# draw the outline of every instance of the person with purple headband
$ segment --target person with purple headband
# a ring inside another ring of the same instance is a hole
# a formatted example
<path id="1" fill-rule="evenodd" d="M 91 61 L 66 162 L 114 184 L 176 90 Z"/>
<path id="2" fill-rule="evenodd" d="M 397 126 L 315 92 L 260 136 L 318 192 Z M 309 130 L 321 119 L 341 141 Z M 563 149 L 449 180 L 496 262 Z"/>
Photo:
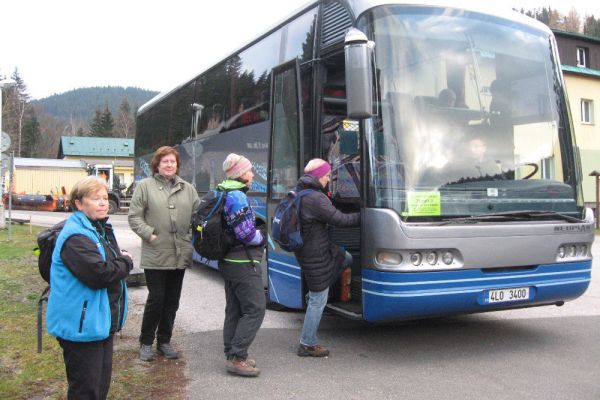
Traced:
<path id="1" fill-rule="evenodd" d="M 303 278 L 308 287 L 308 295 L 307 308 L 300 338 L 300 342 L 297 352 L 298 356 L 324 357 L 329 355 L 329 350 L 319 344 L 317 333 L 323 311 L 328 299 L 329 287 L 337 280 L 343 269 L 352 264 L 352 256 L 341 247 L 331 242 L 328 233 L 328 225 L 343 227 L 357 226 L 360 221 L 360 212 L 345 214 L 335 208 L 330 200 L 323 191 L 329 185 L 331 170 L 331 166 L 328 162 L 317 158 L 309 161 L 304 170 L 305 174 L 298 180 L 296 190 L 312 189 L 312 192 L 304 196 L 301 200 L 300 210 L 301 232 L 304 243 L 303 247 L 294 253 L 301 268 Z"/>
<path id="2" fill-rule="evenodd" d="M 226 358 L 226 371 L 236 375 L 254 377 L 259 375 L 260 371 L 256 366 L 256 362 L 248 357 L 248 350 L 262 323 L 265 313 L 266 304 L 260 263 L 266 241 L 266 234 L 256 227 L 255 214 L 248 201 L 246 194 L 253 181 L 252 163 L 245 157 L 231 152 L 222 164 L 226 179 L 218 185 L 218 189 L 227 192 L 223 212 L 227 231 L 235 240 L 234 244 L 223 259 L 219 260 L 218 267 L 224 279 L 226 302 L 225 316 L 223 332 L 224 350 Z"/>

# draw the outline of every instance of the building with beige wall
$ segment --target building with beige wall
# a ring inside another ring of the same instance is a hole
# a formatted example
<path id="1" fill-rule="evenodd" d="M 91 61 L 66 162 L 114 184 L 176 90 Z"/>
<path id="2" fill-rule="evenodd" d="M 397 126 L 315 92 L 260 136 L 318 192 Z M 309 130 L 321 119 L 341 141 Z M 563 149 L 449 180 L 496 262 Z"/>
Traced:
<path id="1" fill-rule="evenodd" d="M 66 160 L 80 160 L 91 166 L 100 164 L 113 166 L 113 172 L 118 179 L 120 183 L 129 186 L 134 180 L 133 168 L 134 164 L 134 139 L 118 138 L 109 138 L 66 136 L 62 136 L 59 148 L 58 158 Z"/>
<path id="2" fill-rule="evenodd" d="M 558 31 L 554 31 L 557 40 L 567 92 L 569 98 L 570 108 L 577 143 L 580 153 L 582 166 L 584 201 L 588 207 L 595 207 L 596 195 L 595 178 L 588 175 L 593 171 L 600 171 L 600 39 L 577 34 Z"/>
<path id="3" fill-rule="evenodd" d="M 55 195 L 68 194 L 75 183 L 84 178 L 88 175 L 86 164 L 79 160 L 67 160 L 24 158 L 14 157 L 13 184 L 12 192 L 18 194 L 45 195 L 51 194 Z"/>

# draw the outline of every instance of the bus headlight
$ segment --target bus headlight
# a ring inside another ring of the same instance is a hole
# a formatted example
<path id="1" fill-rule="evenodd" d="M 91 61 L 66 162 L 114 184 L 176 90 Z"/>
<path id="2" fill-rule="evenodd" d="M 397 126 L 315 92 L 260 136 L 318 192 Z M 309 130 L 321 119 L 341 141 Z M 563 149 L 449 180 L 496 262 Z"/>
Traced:
<path id="1" fill-rule="evenodd" d="M 417 252 L 413 253 L 411 253 L 410 258 L 411 263 L 415 266 L 419 266 L 420 265 L 422 261 L 422 257 L 421 253 Z"/>
<path id="2" fill-rule="evenodd" d="M 398 253 L 394 252 L 386 251 L 381 251 L 376 254 L 376 259 L 379 264 L 394 265 L 398 265 L 402 263 L 402 255 Z"/>
<path id="3" fill-rule="evenodd" d="M 437 253 L 435 252 L 429 252 L 426 257 L 426 261 L 431 265 L 435 265 L 437 263 L 438 257 Z"/>
<path id="4" fill-rule="evenodd" d="M 442 260 L 444 264 L 449 265 L 453 263 L 454 259 L 453 253 L 449 251 L 445 251 L 442 256 Z"/>
<path id="5" fill-rule="evenodd" d="M 565 244 L 559 246 L 557 253 L 557 260 L 562 262 L 583 260 L 587 259 L 590 249 L 589 243 L 571 243 Z"/>

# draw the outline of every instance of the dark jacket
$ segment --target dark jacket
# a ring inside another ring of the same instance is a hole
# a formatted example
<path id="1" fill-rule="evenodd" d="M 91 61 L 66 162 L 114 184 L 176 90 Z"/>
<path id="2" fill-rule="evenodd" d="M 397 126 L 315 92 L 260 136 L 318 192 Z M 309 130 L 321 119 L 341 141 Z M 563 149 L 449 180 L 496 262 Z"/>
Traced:
<path id="1" fill-rule="evenodd" d="M 103 340 L 123 326 L 127 311 L 127 289 L 124 279 L 133 267 L 132 261 L 121 254 L 110 225 L 103 221 L 92 222 L 81 212 L 76 212 L 68 220 L 58 238 L 53 254 L 51 270 L 51 288 L 46 319 L 48 331 L 53 335 L 69 341 L 84 342 Z"/>
<path id="2" fill-rule="evenodd" d="M 307 174 L 298 179 L 297 190 L 314 189 L 314 191 L 303 197 L 300 204 L 301 229 L 304 245 L 295 255 L 301 267 L 304 279 L 310 291 L 318 292 L 324 290 L 332 284 L 340 270 L 344 256 L 344 250 L 330 241 L 327 226 L 328 224 L 340 227 L 357 226 L 360 221 L 360 213 L 344 214 L 335 208 L 328 197 L 322 191 L 322 187 L 317 178 Z"/>

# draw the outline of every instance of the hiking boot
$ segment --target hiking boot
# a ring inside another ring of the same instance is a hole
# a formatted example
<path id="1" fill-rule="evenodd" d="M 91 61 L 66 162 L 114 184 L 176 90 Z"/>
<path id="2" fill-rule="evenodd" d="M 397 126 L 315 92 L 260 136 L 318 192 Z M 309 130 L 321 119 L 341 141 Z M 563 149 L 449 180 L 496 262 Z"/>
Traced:
<path id="1" fill-rule="evenodd" d="M 246 363 L 252 367 L 256 367 L 256 361 L 252 359 L 248 358 L 244 361 L 246 361 Z M 233 357 L 233 356 L 231 357 L 227 357 L 228 364 L 227 365 L 232 361 Z"/>
<path id="2" fill-rule="evenodd" d="M 250 377 L 256 377 L 260 374 L 260 370 L 254 366 L 250 365 L 250 361 L 246 359 L 246 360 L 235 357 L 226 361 L 226 369 L 229 373 L 241 376 Z"/>
<path id="3" fill-rule="evenodd" d="M 306 356 L 315 357 L 325 357 L 329 355 L 329 350 L 319 345 L 309 346 L 304 345 L 300 344 L 297 351 L 297 355 L 301 357 L 308 357 Z"/>
<path id="4" fill-rule="evenodd" d="M 165 343 L 158 343 L 157 348 L 158 353 L 164 356 L 165 358 L 170 359 L 178 359 L 178 354 L 169 342 Z"/>
<path id="5" fill-rule="evenodd" d="M 139 356 L 140 360 L 145 361 L 153 361 L 155 357 L 155 354 L 152 349 L 152 345 L 147 345 L 141 344 L 139 352 Z"/>

